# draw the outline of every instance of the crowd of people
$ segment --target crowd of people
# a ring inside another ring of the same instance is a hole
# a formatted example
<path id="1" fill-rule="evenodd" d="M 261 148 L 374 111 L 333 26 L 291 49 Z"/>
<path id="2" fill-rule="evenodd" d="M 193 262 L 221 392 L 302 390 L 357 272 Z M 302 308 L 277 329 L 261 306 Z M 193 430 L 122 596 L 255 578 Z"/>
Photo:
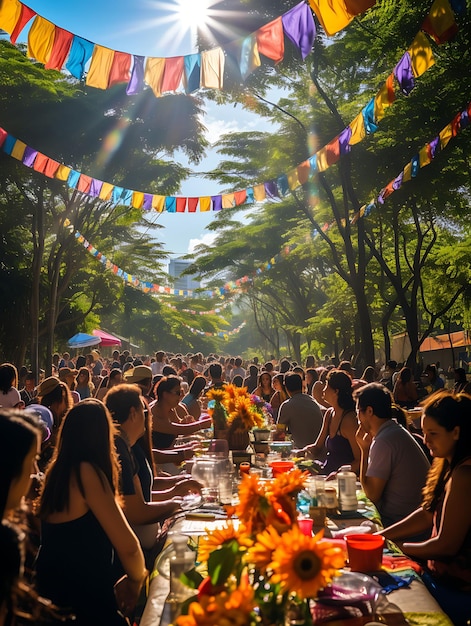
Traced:
<path id="1" fill-rule="evenodd" d="M 332 479 L 341 466 L 350 465 L 367 497 L 375 504 L 382 521 L 384 535 L 400 544 L 404 552 L 422 563 L 426 585 L 457 625 L 471 618 L 471 506 L 466 494 L 471 489 L 471 386 L 462 370 L 456 369 L 454 386 L 448 390 L 438 364 L 428 365 L 416 381 L 409 367 L 390 361 L 379 371 L 370 365 L 359 376 L 351 362 L 326 359 L 320 364 L 309 356 L 302 365 L 288 358 L 263 362 L 216 355 L 155 353 L 151 356 L 116 351 L 105 359 L 96 349 L 85 355 L 54 354 L 52 374 L 37 381 L 33 372 L 9 363 L 0 364 L 0 504 L 2 508 L 1 549 L 8 557 L 0 568 L 0 626 L 24 623 L 17 616 L 28 614 L 21 605 L 28 596 L 31 620 L 39 624 L 38 605 L 46 623 L 105 624 L 125 624 L 133 619 L 146 577 L 162 547 L 173 516 L 180 514 L 183 497 L 203 487 L 181 468 L 196 452 L 190 436 L 211 428 L 205 395 L 210 388 L 223 388 L 229 381 L 270 403 L 274 427 L 287 431 L 298 454 L 314 460 L 318 472 Z M 413 426 L 405 411 L 420 404 L 423 408 L 421 429 Z"/>

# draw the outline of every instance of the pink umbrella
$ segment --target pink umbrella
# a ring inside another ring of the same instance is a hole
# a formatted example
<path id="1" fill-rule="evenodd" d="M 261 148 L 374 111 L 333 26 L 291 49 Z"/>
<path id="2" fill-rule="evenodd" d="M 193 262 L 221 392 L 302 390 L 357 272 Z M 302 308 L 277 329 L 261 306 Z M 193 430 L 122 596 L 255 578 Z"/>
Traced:
<path id="1" fill-rule="evenodd" d="M 106 347 L 107 346 L 121 346 L 121 340 L 107 332 L 98 329 L 92 331 L 93 335 L 100 338 L 100 346 Z"/>

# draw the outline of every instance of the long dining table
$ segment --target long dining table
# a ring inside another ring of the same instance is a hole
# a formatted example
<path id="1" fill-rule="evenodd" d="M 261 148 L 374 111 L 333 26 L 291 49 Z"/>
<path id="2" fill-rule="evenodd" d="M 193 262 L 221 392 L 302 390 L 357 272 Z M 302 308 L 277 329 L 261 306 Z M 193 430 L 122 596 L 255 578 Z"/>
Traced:
<path id="1" fill-rule="evenodd" d="M 315 623 L 326 623 L 332 626 L 359 626 L 376 623 L 378 619 L 384 624 L 391 626 L 453 626 L 450 620 L 437 603 L 418 576 L 411 576 L 407 586 L 395 589 L 386 594 L 381 594 L 374 616 L 370 615 L 353 615 L 349 618 L 321 620 Z M 140 626 L 168 626 L 172 621 L 172 606 L 166 602 L 169 594 L 169 578 L 165 573 L 165 569 L 160 566 L 155 568 L 151 575 L 144 609 L 139 622 Z M 225 520 L 213 519 L 200 519 L 191 513 L 186 516 L 179 517 L 175 522 L 169 535 L 168 552 L 170 549 L 172 533 L 184 534 L 194 540 L 206 533 L 206 529 L 214 529 L 224 524 Z M 363 516 L 357 520 L 351 518 L 328 520 L 328 527 L 339 530 L 353 526 L 364 520 Z M 403 571 L 396 572 L 402 574 L 407 573 Z"/>

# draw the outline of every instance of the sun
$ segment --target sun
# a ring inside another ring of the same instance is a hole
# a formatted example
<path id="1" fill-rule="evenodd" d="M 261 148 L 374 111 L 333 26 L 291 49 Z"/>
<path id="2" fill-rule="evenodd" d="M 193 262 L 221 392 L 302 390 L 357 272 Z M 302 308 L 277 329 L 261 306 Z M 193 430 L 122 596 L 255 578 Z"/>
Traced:
<path id="1" fill-rule="evenodd" d="M 187 29 L 194 30 L 205 26 L 209 16 L 209 0 L 177 0 L 177 13 L 182 26 Z"/>

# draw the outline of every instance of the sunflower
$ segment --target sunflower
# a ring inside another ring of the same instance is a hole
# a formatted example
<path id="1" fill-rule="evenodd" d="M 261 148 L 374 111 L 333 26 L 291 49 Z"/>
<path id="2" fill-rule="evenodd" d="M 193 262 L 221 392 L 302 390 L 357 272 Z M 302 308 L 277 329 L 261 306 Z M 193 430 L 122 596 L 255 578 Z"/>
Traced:
<path id="1" fill-rule="evenodd" d="M 258 475 L 249 475 L 244 476 L 239 486 L 239 502 L 235 507 L 235 513 L 238 518 L 246 527 L 246 531 L 250 534 L 261 531 L 266 526 L 265 521 L 265 516 L 269 509 L 268 501 L 266 497 L 264 484 L 260 481 Z"/>
<path id="2" fill-rule="evenodd" d="M 255 543 L 247 550 L 246 561 L 262 572 L 265 573 L 273 557 L 273 552 L 280 541 L 280 535 L 273 526 L 269 526 L 262 533 L 257 534 Z"/>
<path id="3" fill-rule="evenodd" d="M 296 525 L 282 535 L 279 543 L 273 553 L 273 558 L 268 567 L 273 570 L 272 582 L 280 583 L 284 591 L 295 593 L 300 598 L 315 598 L 318 591 L 326 586 L 344 565 L 344 558 L 342 550 L 328 541 L 320 541 L 323 536 L 323 529 L 313 537 L 303 535 Z"/>
<path id="4" fill-rule="evenodd" d="M 276 498 L 286 495 L 295 495 L 303 489 L 306 480 L 309 476 L 309 472 L 300 470 L 299 468 L 295 468 L 289 472 L 282 473 L 271 481 L 268 492 Z"/>
<path id="5" fill-rule="evenodd" d="M 225 591 L 214 596 L 203 596 L 199 602 L 192 602 L 189 607 L 189 611 L 188 615 L 179 616 L 175 622 L 175 626 L 248 626 L 255 623 L 255 619 L 253 611 L 255 605 L 254 600 L 254 592 L 247 579 L 243 578 L 237 588 L 229 592 Z"/>
<path id="6" fill-rule="evenodd" d="M 229 521 L 226 526 L 209 531 L 201 539 L 198 546 L 198 560 L 201 562 L 206 562 L 213 551 L 232 541 L 236 541 L 239 545 L 239 549 L 245 549 L 252 545 L 252 541 L 248 536 L 243 525 L 241 525 L 236 529 L 231 521 Z"/>
<path id="7" fill-rule="evenodd" d="M 210 400 L 214 400 L 216 402 L 222 403 L 224 399 L 225 395 L 225 393 L 224 389 L 211 388 L 213 389 L 209 389 L 206 393 L 206 397 Z"/>

